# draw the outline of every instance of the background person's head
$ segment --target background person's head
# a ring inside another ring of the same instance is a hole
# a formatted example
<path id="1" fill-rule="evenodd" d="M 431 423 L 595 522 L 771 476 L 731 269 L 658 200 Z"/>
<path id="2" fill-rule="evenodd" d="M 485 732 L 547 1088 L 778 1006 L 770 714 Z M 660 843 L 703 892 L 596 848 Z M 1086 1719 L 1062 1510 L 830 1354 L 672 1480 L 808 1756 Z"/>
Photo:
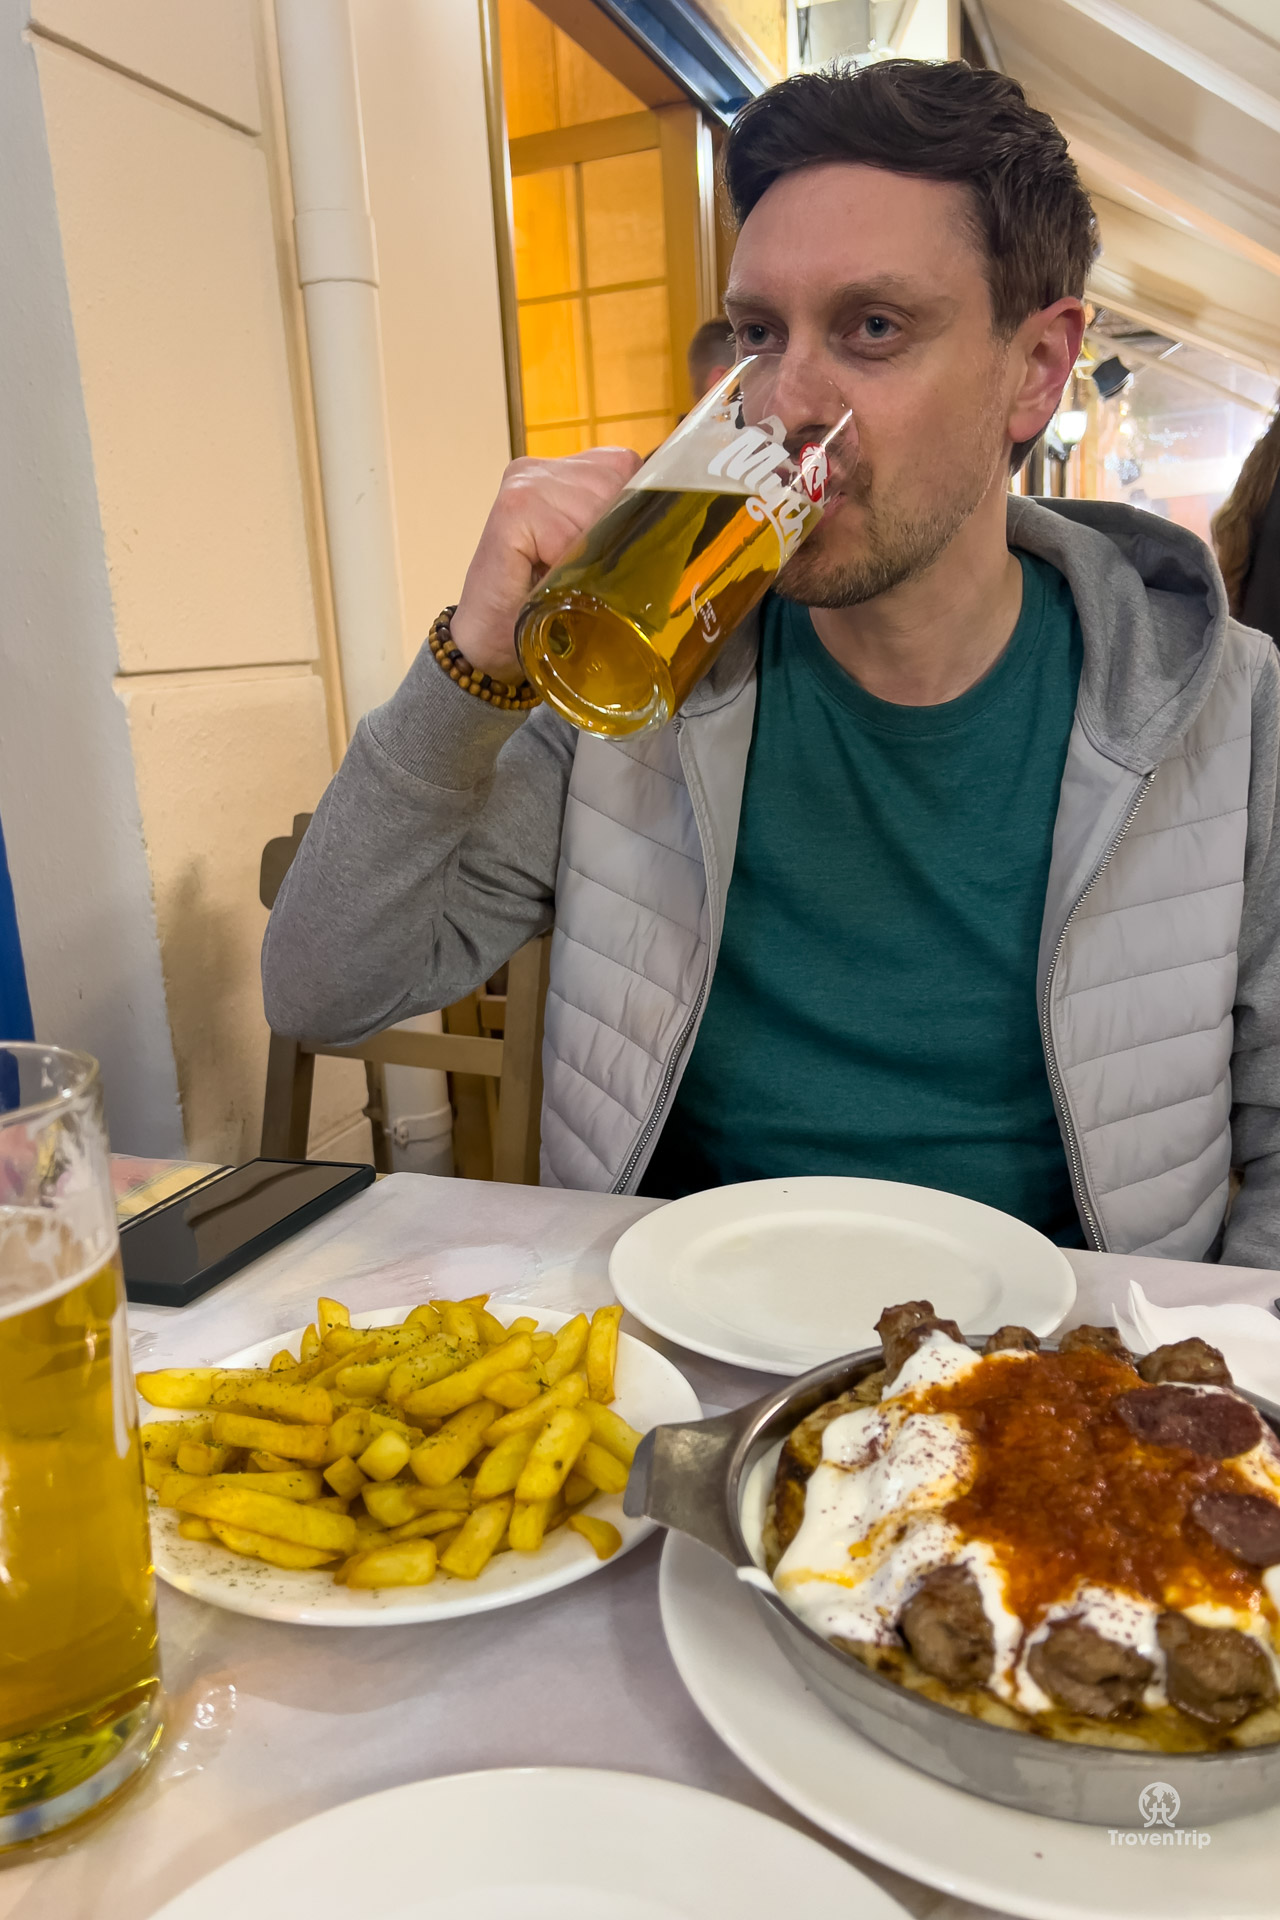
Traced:
<path id="1" fill-rule="evenodd" d="M 788 414 L 803 416 L 806 381 L 827 392 L 833 380 L 854 411 L 861 452 L 852 480 L 783 575 L 784 590 L 811 605 L 853 605 L 889 590 L 930 567 L 982 502 L 1005 489 L 1010 467 L 1048 424 L 1079 350 L 1086 273 L 1097 251 L 1097 223 L 1061 133 L 1009 77 L 957 63 L 895 61 L 790 78 L 747 106 L 733 123 L 724 154 L 724 177 L 740 231 L 725 303 L 741 351 L 781 354 L 780 387 L 790 386 Z"/>
<path id="2" fill-rule="evenodd" d="M 703 323 L 694 334 L 687 350 L 687 364 L 691 391 L 696 402 L 714 387 L 734 363 L 737 357 L 734 330 L 727 318 L 719 316 Z"/>

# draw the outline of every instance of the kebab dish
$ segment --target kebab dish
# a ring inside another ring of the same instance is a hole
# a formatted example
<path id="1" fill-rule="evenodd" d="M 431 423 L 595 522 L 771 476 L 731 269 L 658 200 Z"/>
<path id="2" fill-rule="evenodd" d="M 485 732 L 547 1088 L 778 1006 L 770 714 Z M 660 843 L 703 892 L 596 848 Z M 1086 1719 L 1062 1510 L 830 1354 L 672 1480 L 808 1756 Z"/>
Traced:
<path id="1" fill-rule="evenodd" d="M 763 1534 L 766 1566 L 783 1600 L 816 1632 L 896 1683 L 998 1726 L 1086 1744 L 1186 1753 L 1280 1741 L 1280 1440 L 1234 1384 L 1220 1352 L 1194 1338 L 1133 1358 L 1113 1328 L 1077 1327 L 1048 1352 L 1026 1328 L 1002 1327 L 978 1353 L 924 1300 L 886 1309 L 879 1322 L 885 1367 L 805 1417 L 783 1445 Z"/>

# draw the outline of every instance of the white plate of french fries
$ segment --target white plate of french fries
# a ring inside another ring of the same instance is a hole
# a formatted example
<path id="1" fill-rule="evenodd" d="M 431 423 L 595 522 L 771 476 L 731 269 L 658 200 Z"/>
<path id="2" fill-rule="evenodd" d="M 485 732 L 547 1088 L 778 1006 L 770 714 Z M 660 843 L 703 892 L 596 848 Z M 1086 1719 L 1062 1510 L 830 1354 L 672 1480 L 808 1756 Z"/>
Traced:
<path id="1" fill-rule="evenodd" d="M 575 1314 L 475 1297 L 351 1315 L 338 1301 L 321 1298 L 313 1324 L 231 1355 L 215 1366 L 173 1368 L 137 1375 L 156 1570 L 171 1586 L 232 1611 L 295 1624 L 377 1626 L 454 1617 L 534 1598 L 584 1577 L 646 1537 L 654 1523 L 624 1516 L 620 1499 L 636 1444 L 651 1426 L 700 1418 L 699 1402 L 682 1374 L 654 1349 L 619 1331 L 620 1307 Z"/>

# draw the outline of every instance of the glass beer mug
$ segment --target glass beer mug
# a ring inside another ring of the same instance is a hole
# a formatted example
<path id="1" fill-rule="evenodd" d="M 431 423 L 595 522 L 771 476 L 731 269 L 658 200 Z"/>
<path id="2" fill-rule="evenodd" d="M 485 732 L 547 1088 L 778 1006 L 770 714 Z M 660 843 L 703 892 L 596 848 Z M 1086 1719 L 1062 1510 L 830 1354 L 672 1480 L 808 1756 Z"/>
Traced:
<path id="1" fill-rule="evenodd" d="M 618 737 L 665 725 L 710 666 L 729 634 L 761 598 L 825 510 L 833 463 L 840 472 L 852 464 L 850 414 L 832 388 L 823 392 L 828 424 L 807 427 L 801 445 L 773 402 L 780 364 L 775 356 L 739 361 L 636 473 L 615 503 L 538 586 L 518 617 L 517 647 L 527 677 L 554 710 L 583 730 Z"/>
<path id="2" fill-rule="evenodd" d="M 116 1225 L 97 1063 L 85 1055 L 34 1045 L 0 1043 L 0 1849 L 30 1840 L 64 1825 L 116 1793 L 148 1758 L 160 1733 L 160 1685 L 151 1557 Z"/>

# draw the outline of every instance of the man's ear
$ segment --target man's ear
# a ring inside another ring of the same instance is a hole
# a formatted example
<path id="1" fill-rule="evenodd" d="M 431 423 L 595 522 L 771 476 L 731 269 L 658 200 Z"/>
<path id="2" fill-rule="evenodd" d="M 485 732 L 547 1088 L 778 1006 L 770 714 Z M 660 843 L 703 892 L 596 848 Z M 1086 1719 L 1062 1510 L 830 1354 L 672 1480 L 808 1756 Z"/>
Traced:
<path id="1" fill-rule="evenodd" d="M 1008 439 L 1015 445 L 1036 440 L 1054 414 L 1080 351 L 1085 323 L 1083 303 L 1073 296 L 1067 296 L 1032 315 L 1019 327 L 1011 343 L 1009 365 L 1016 379 L 1007 424 Z"/>

